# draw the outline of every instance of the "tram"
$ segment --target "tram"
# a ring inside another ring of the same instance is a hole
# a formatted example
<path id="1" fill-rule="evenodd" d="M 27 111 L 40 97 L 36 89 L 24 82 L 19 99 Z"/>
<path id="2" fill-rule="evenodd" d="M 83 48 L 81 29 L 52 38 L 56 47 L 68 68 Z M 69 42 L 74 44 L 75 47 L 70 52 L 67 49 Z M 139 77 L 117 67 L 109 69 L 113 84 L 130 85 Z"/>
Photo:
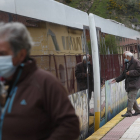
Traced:
<path id="1" fill-rule="evenodd" d="M 92 134 L 127 106 L 127 95 L 124 88 L 124 81 L 120 82 L 121 83 L 110 84 L 110 80 L 120 75 L 124 67 L 122 53 L 128 50 L 132 52 L 135 58 L 140 59 L 139 50 L 140 52 L 140 32 L 130 29 L 119 23 L 99 17 L 93 14 L 88 14 L 79 10 L 72 8 L 52 0 L 23 0 L 25 1 L 17 0 L 0 0 L 0 22 L 21 22 L 26 26 L 32 37 L 34 42 L 30 56 L 36 60 L 38 67 L 50 72 L 57 78 L 59 79 L 63 86 L 67 89 L 69 98 L 79 118 L 80 123 L 81 135 L 79 136 L 79 140 L 83 140 Z M 83 56 L 86 56 L 86 65 L 88 66 L 87 55 L 91 56 L 90 62 L 92 69 L 93 76 L 92 77 L 93 84 L 90 83 L 89 76 L 89 68 L 86 67 L 87 78 L 84 80 L 86 87 L 81 90 L 77 89 L 78 81 L 75 74 L 77 64 L 83 62 Z M 89 85 L 92 85 L 94 90 L 91 91 L 91 98 L 89 101 Z M 138 98 L 140 95 L 138 92 Z M 90 115 L 91 113 L 95 115 Z"/>

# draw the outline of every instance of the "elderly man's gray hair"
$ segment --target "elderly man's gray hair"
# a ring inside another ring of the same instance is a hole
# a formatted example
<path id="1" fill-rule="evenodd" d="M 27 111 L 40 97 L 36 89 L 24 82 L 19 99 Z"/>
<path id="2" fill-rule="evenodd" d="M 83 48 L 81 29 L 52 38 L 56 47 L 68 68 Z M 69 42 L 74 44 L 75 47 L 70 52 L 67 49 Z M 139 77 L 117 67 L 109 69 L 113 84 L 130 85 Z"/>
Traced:
<path id="1" fill-rule="evenodd" d="M 18 55 L 17 54 L 20 50 L 25 49 L 27 52 L 27 56 L 29 56 L 33 42 L 31 37 L 28 31 L 27 32 L 27 28 L 21 23 L 16 22 L 12 22 L 10 23 L 0 23 L 0 39 L 2 39 L 3 41 L 10 42 L 8 43 L 10 44 L 12 51 L 13 49 L 14 55 Z"/>
<path id="2" fill-rule="evenodd" d="M 86 56 L 84 55 L 83 57 L 83 61 L 86 61 Z M 89 60 L 89 55 L 87 55 L 87 60 Z"/>
<path id="3" fill-rule="evenodd" d="M 127 51 L 123 53 L 125 54 L 126 58 L 127 56 L 132 57 L 133 55 L 131 52 Z"/>

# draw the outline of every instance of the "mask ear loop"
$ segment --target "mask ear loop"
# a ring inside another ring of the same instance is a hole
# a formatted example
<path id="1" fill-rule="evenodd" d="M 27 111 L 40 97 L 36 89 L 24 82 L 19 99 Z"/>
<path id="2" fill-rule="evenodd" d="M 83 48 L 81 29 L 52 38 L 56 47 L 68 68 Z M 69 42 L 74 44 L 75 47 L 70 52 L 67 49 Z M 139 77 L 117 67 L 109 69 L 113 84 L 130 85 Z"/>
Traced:
<path id="1" fill-rule="evenodd" d="M 23 67 L 26 65 L 23 63 L 21 63 L 20 66 Z"/>

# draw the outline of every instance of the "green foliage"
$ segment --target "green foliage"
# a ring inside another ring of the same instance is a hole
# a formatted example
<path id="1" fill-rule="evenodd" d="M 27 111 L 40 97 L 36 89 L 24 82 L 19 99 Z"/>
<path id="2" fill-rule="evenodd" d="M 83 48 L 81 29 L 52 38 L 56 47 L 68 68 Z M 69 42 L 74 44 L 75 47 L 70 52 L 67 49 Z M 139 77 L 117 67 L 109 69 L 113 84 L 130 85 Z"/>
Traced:
<path id="1" fill-rule="evenodd" d="M 108 0 L 101 0 L 103 1 L 98 0 L 94 0 L 94 2 L 92 6 L 89 11 L 89 13 L 93 13 L 101 17 L 106 18 L 108 17 L 107 12 L 107 4 Z"/>
<path id="2" fill-rule="evenodd" d="M 100 40 L 100 44 L 99 48 L 100 54 L 104 54 L 105 56 L 107 54 L 107 50 L 105 42 L 105 38 L 101 37 Z"/>
<path id="3" fill-rule="evenodd" d="M 140 3 L 140 0 L 135 1 L 137 0 L 109 0 L 107 6 L 107 10 L 117 10 L 115 11 L 119 13 L 117 14 L 125 14 L 133 12 L 139 12 L 140 5 L 139 1 Z"/>
<path id="4" fill-rule="evenodd" d="M 127 0 L 122 0 L 124 1 L 120 0 L 109 0 L 108 4 L 107 5 L 107 10 L 115 10 L 120 14 L 124 14 L 125 13 L 126 15 L 127 11 L 127 5 L 126 4 Z"/>
<path id="5" fill-rule="evenodd" d="M 71 0 L 65 0 L 65 2 L 69 3 L 73 1 Z"/>
<path id="6" fill-rule="evenodd" d="M 139 23 L 140 21 L 140 0 L 101 0 L 103 1 L 98 0 L 94 0 L 94 2 L 89 12 L 92 13 L 93 13 L 104 18 L 111 19 L 115 20 L 122 23 L 126 25 L 127 27 L 132 28 L 132 23 L 131 25 L 132 19 L 136 19 Z"/>
<path id="7" fill-rule="evenodd" d="M 89 41 L 87 42 L 89 54 L 92 55 L 91 44 L 91 42 Z"/>
<path id="8" fill-rule="evenodd" d="M 100 54 L 102 54 L 107 55 L 109 50 L 110 55 L 111 54 L 118 54 L 118 47 L 116 39 L 114 35 L 105 35 L 105 38 L 101 37 L 103 38 L 100 38 Z"/>
<path id="9" fill-rule="evenodd" d="M 118 53 L 117 46 L 116 39 L 114 35 L 106 35 L 105 38 L 105 43 L 106 45 L 109 49 L 110 53 L 117 54 Z"/>

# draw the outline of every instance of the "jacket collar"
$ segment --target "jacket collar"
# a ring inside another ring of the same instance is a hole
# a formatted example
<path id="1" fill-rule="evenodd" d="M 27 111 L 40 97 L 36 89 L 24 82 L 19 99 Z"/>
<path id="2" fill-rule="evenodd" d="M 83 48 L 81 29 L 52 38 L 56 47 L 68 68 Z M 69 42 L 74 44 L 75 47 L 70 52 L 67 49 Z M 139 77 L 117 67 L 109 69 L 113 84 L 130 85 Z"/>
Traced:
<path id="1" fill-rule="evenodd" d="M 134 59 L 133 55 L 131 59 L 132 60 L 130 60 L 128 68 L 133 64 Z"/>
<path id="2" fill-rule="evenodd" d="M 18 81 L 16 85 L 17 85 L 23 81 L 25 80 L 23 79 L 25 79 L 33 73 L 37 68 L 36 61 L 34 59 L 30 58 L 24 63 L 23 62 L 24 66 L 23 67 L 19 66 L 16 71 L 12 78 L 12 80 L 8 81 L 6 81 L 6 85 L 12 86 L 15 81 L 15 79 L 16 79 L 18 75 L 20 70 L 22 69 L 22 72 Z"/>
<path id="3" fill-rule="evenodd" d="M 24 62 L 24 65 L 23 70 L 18 83 L 22 82 L 25 78 L 30 76 L 35 70 L 36 72 L 37 67 L 36 62 L 34 59 L 30 58 L 29 59 L 25 64 Z"/>
<path id="4" fill-rule="evenodd" d="M 131 62 L 126 62 L 125 63 L 126 67 L 127 65 L 127 63 L 129 64 L 127 69 L 129 69 L 129 68 L 133 63 L 134 59 L 133 55 L 130 61 Z"/>
<path id="5" fill-rule="evenodd" d="M 88 66 L 84 64 L 84 60 L 82 63 L 83 64 L 83 68 L 86 69 L 87 67 Z"/>

